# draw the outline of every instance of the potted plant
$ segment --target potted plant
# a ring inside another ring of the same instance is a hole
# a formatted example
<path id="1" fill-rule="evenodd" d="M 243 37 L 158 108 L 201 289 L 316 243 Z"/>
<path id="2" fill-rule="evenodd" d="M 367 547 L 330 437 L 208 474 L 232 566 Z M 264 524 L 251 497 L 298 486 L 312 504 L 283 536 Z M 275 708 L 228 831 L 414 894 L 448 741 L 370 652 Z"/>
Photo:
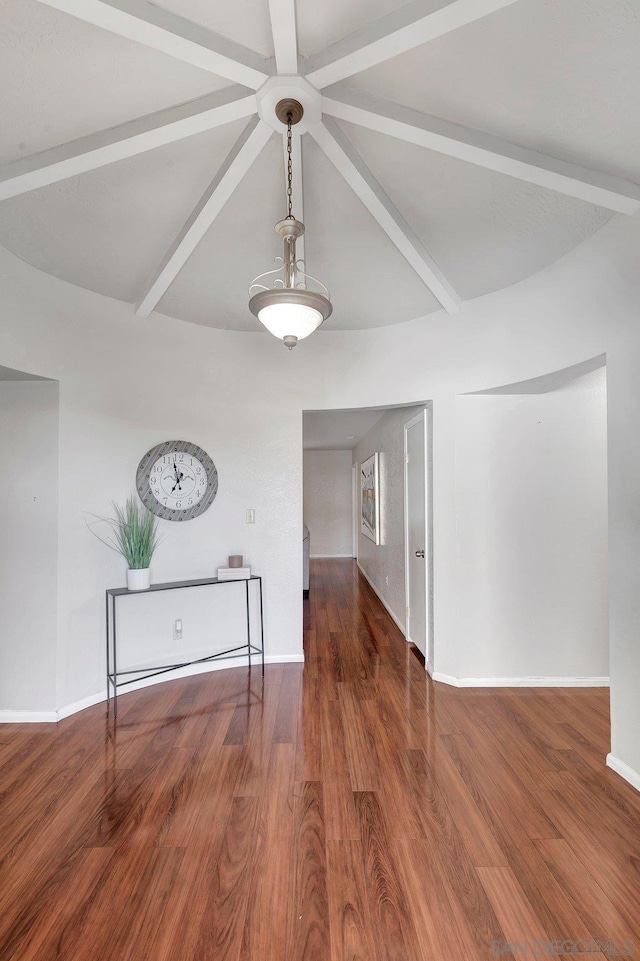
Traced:
<path id="1" fill-rule="evenodd" d="M 98 539 L 124 557 L 128 564 L 127 577 L 127 588 L 133 591 L 144 590 L 150 588 L 150 564 L 154 551 L 160 542 L 158 538 L 158 519 L 140 503 L 134 495 L 130 495 L 123 508 L 114 502 L 113 506 L 115 517 L 102 517 L 98 519 L 111 526 L 111 532 L 107 538 L 103 538 L 93 529 L 92 525 L 88 525 Z"/>

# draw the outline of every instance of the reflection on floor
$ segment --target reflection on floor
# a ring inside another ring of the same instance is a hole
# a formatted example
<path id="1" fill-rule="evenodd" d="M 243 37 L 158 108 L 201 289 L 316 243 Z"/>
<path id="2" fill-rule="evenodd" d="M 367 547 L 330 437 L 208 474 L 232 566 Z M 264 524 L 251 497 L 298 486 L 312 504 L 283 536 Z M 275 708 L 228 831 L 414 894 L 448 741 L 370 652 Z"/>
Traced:
<path id="1" fill-rule="evenodd" d="M 117 726 L 100 704 L 54 726 L 16 725 L 0 727 L 0 957 L 5 961 L 199 961 L 464 961 L 497 957 L 558 956 L 546 942 L 563 940 L 566 954 L 609 948 L 594 957 L 640 951 L 640 795 L 603 765 L 608 746 L 608 692 L 601 690 L 457 690 L 433 683 L 350 560 L 313 561 L 310 600 L 305 603 L 305 665 L 268 665 L 263 687 L 259 670 L 235 669 L 171 682 L 120 697 Z"/>

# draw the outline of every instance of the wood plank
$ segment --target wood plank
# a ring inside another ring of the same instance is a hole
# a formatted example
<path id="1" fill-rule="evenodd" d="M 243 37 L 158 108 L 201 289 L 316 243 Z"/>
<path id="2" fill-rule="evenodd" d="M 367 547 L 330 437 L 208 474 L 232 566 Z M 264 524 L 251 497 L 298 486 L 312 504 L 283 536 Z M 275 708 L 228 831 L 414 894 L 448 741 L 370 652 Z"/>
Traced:
<path id="1" fill-rule="evenodd" d="M 275 721 L 273 743 L 295 743 L 300 707 L 302 672 L 302 666 L 295 664 L 285 664 L 283 668 L 283 678 Z"/>
<path id="2" fill-rule="evenodd" d="M 232 802 L 235 788 L 242 767 L 242 747 L 235 745 L 224 745 L 214 756 L 206 755 L 201 764 L 193 765 L 174 786 L 169 809 L 163 821 L 156 843 L 163 846 L 179 847 L 194 846 L 211 846 L 223 831 Z"/>
<path id="3" fill-rule="evenodd" d="M 423 818 L 425 827 L 424 836 L 429 842 L 429 857 L 437 862 L 438 868 L 449 895 L 454 914 L 461 910 L 475 942 L 474 953 L 500 934 L 500 927 L 475 873 L 471 855 L 467 850 L 462 836 L 455 824 L 445 798 L 436 782 L 425 753 L 421 751 L 408 751 L 407 755 L 413 771 L 416 785 L 425 801 Z"/>
<path id="4" fill-rule="evenodd" d="M 540 798 L 521 794 L 516 782 L 513 797 L 507 788 L 495 783 L 502 780 L 502 772 L 492 768 L 490 778 L 486 774 L 487 766 L 470 747 L 465 738 L 454 739 L 443 735 L 443 739 L 470 792 L 508 859 L 508 864 L 515 874 L 544 929 L 567 938 L 579 939 L 584 936 L 584 923 L 567 894 L 557 882 L 541 858 L 531 838 L 531 834 L 537 834 L 540 829 L 534 826 L 539 823 L 546 837 L 559 836 L 555 809 L 551 820 L 548 804 L 543 814 Z"/>
<path id="5" fill-rule="evenodd" d="M 258 828 L 254 844 L 253 868 L 249 891 L 249 901 L 240 955 L 243 961 L 275 961 L 286 956 L 293 888 L 292 853 L 293 829 L 293 777 L 295 762 L 295 750 L 293 744 L 272 744 L 267 788 L 261 802 Z"/>
<path id="6" fill-rule="evenodd" d="M 521 826 L 524 834 L 530 838 L 553 837 L 558 836 L 557 830 L 546 814 L 536 795 L 528 791 L 515 774 L 503 754 L 483 737 L 471 738 L 467 735 L 443 735 L 441 740 L 477 801 L 481 797 L 494 807 L 497 817 L 514 818 Z M 485 778 L 482 773 L 488 769 L 494 773 L 492 779 Z"/>
<path id="7" fill-rule="evenodd" d="M 12 941 L 5 944 L 3 949 L 6 961 L 58 961 L 68 957 L 74 945 L 77 934 L 76 926 L 78 906 L 90 902 L 113 855 L 113 849 L 88 849 L 80 852 L 75 860 L 69 879 L 62 874 L 55 879 L 51 892 L 35 919 L 24 927 L 21 938 L 20 924 L 16 924 L 12 932 Z M 74 898 L 69 898 L 69 889 L 73 890 Z"/>
<path id="8" fill-rule="evenodd" d="M 200 927 L 195 954 L 196 958 L 223 958 L 227 961 L 236 961 L 240 960 L 249 895 L 249 878 L 254 856 L 254 842 L 259 804 L 258 798 L 234 798 L 220 852 L 215 862 L 215 870 Z"/>
<path id="9" fill-rule="evenodd" d="M 360 839 L 359 825 L 356 817 L 354 796 L 351 784 L 351 778 L 347 756 L 347 749 L 340 706 L 335 702 L 324 702 L 321 721 L 322 767 L 324 791 L 326 834 L 328 839 L 336 840 Z"/>
<path id="10" fill-rule="evenodd" d="M 640 859 L 638 852 L 638 835 L 634 833 L 629 838 L 627 848 L 622 847 L 610 834 L 605 823 L 600 823 L 600 819 L 589 815 L 575 808 L 576 796 L 565 797 L 563 792 L 540 792 L 553 810 L 553 817 L 573 851 L 583 865 L 584 871 L 592 874 L 604 888 L 605 894 L 610 894 L 618 911 L 630 927 L 636 929 L 640 911 L 640 892 L 638 886 L 638 866 Z"/>
<path id="11" fill-rule="evenodd" d="M 386 809 L 393 812 L 390 828 L 393 839 L 423 837 L 424 831 L 421 815 L 421 799 L 415 793 L 406 760 L 405 746 L 408 742 L 408 718 L 392 704 L 392 700 L 381 697 L 375 700 L 368 700 L 360 707 L 367 722 L 370 738 L 377 748 L 380 787 L 377 794 Z"/>
<path id="12" fill-rule="evenodd" d="M 484 817 L 455 765 L 445 749 L 439 748 L 430 773 L 439 789 L 463 842 L 470 859 L 475 867 L 506 866 L 508 861 L 491 828 Z"/>
<path id="13" fill-rule="evenodd" d="M 110 956 L 121 958 L 129 955 L 140 937 L 147 937 L 163 911 L 148 913 L 147 908 L 156 897 L 160 907 L 170 894 L 184 852 L 178 849 L 147 848 L 135 845 L 115 851 L 95 896 L 86 904 L 79 904 L 73 927 L 74 936 L 67 958 L 71 961 L 92 961 L 103 952 L 108 944 Z"/>
<path id="14" fill-rule="evenodd" d="M 549 959 L 557 958 L 558 952 L 550 944 L 555 941 L 565 941 L 565 937 L 559 932 L 553 933 L 546 930 L 522 891 L 512 870 L 508 867 L 495 867 L 491 868 L 478 868 L 477 872 L 499 920 L 506 940 L 497 942 L 498 951 L 506 944 L 518 946 L 516 954 L 533 954 L 537 957 Z M 605 961 L 600 952 L 593 955 L 598 961 Z M 589 940 L 587 932 L 581 941 Z"/>
<path id="15" fill-rule="evenodd" d="M 317 679 L 313 674 L 308 675 L 306 661 L 303 676 L 301 709 L 299 716 L 296 740 L 296 762 L 295 781 L 322 781 L 321 709 L 320 704 L 321 689 Z"/>
<path id="16" fill-rule="evenodd" d="M 374 724 L 375 720 L 364 710 L 365 706 L 354 694 L 350 684 L 341 683 L 339 687 L 339 697 L 346 751 L 346 757 L 350 775 L 351 789 L 355 791 L 377 791 L 381 789 L 380 764 L 377 748 L 376 735 L 380 728 Z"/>
<path id="17" fill-rule="evenodd" d="M 185 956 L 187 950 L 193 956 L 200 937 L 201 930 L 206 920 L 210 894 L 215 884 L 221 858 L 223 825 L 222 830 L 216 832 L 209 845 L 188 849 L 161 917 L 157 918 L 157 929 L 149 943 L 149 956 L 156 961 L 174 961 Z"/>
<path id="18" fill-rule="evenodd" d="M 293 961 L 321 961 L 328 956 L 329 948 L 329 927 L 323 794 L 321 782 L 305 782 L 300 787 L 296 798 L 294 838 L 294 864 L 292 930 L 287 958 Z"/>
<path id="19" fill-rule="evenodd" d="M 634 932 L 621 915 L 606 892 L 606 885 L 602 885 L 598 878 L 586 870 L 583 864 L 567 840 L 561 839 L 542 839 L 534 843 L 553 875 L 562 886 L 585 921 L 593 938 L 603 943 L 613 940 L 619 947 L 634 942 Z"/>
<path id="20" fill-rule="evenodd" d="M 452 891 L 446 876 L 442 871 L 438 858 L 434 857 L 432 842 L 425 839 L 396 841 L 402 873 L 407 887 L 408 897 L 416 923 L 416 929 L 422 950 L 422 956 L 426 959 L 438 958 L 444 961 L 487 961 L 487 945 L 480 939 L 472 926 L 468 915 Z"/>
<path id="21" fill-rule="evenodd" d="M 364 862 L 363 843 L 358 840 L 327 840 L 327 863 L 330 929 L 331 937 L 331 961 L 371 961 L 375 956 L 374 933 L 366 891 L 366 881 L 363 876 L 362 866 Z"/>
<path id="22" fill-rule="evenodd" d="M 163 961 L 425 961 L 488 961 L 492 944 L 535 937 L 610 940 L 609 958 L 640 938 L 640 796 L 603 766 L 608 700 L 604 691 L 451 689 L 431 681 L 351 560 L 313 561 L 308 631 L 316 649 L 314 665 L 268 665 L 265 673 L 238 668 L 174 681 L 123 695 L 117 724 L 101 704 L 47 729 L 6 726 L 0 729 L 0 957 L 9 961 L 87 961 L 110 957 Z M 329 631 L 328 607 L 332 607 L 339 630 Z"/>
<path id="23" fill-rule="evenodd" d="M 240 771 L 235 789 L 238 796 L 262 796 L 268 776 L 274 728 L 283 676 L 283 666 L 274 664 L 266 674 L 261 694 L 258 700 L 251 705 L 246 741 L 243 748 Z"/>
<path id="24" fill-rule="evenodd" d="M 390 834 L 377 798 L 374 792 L 358 792 L 354 797 L 361 831 L 364 874 L 366 879 L 366 892 L 373 929 L 376 952 L 375 957 L 380 961 L 405 961 L 409 958 L 419 960 L 421 953 L 413 919 L 408 906 L 406 892 L 398 868 Z"/>

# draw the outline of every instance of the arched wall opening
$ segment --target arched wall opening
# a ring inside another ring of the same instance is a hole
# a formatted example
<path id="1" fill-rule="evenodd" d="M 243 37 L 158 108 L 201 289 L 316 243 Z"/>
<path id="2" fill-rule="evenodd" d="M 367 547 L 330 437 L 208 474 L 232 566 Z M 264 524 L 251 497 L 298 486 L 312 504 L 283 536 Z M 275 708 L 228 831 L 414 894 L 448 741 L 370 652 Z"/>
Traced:
<path id="1" fill-rule="evenodd" d="M 456 464 L 457 537 L 460 604 L 458 659 L 460 674 L 453 682 L 466 685 L 609 685 L 609 649 L 607 589 L 607 447 L 606 370 L 603 356 L 564 371 L 553 372 L 547 377 L 457 397 Z"/>

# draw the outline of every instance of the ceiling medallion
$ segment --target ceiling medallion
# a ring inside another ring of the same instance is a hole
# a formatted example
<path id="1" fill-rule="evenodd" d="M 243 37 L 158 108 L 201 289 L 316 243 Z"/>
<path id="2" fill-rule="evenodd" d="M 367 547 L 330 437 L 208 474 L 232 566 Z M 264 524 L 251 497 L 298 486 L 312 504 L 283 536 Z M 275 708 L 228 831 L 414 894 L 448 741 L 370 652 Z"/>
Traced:
<path id="1" fill-rule="evenodd" d="M 275 225 L 275 230 L 284 241 L 283 257 L 275 257 L 276 268 L 258 275 L 249 287 L 249 308 L 262 324 L 290 350 L 302 339 L 315 331 L 333 313 L 328 288 L 304 271 L 304 264 L 296 258 L 296 241 L 305 231 L 304 224 L 296 219 L 292 212 L 292 126 L 300 122 L 304 113 L 302 105 L 296 99 L 288 98 L 279 101 L 275 108 L 276 116 L 287 128 L 287 198 L 288 208 L 286 217 Z M 310 288 L 309 283 L 321 289 Z"/>

